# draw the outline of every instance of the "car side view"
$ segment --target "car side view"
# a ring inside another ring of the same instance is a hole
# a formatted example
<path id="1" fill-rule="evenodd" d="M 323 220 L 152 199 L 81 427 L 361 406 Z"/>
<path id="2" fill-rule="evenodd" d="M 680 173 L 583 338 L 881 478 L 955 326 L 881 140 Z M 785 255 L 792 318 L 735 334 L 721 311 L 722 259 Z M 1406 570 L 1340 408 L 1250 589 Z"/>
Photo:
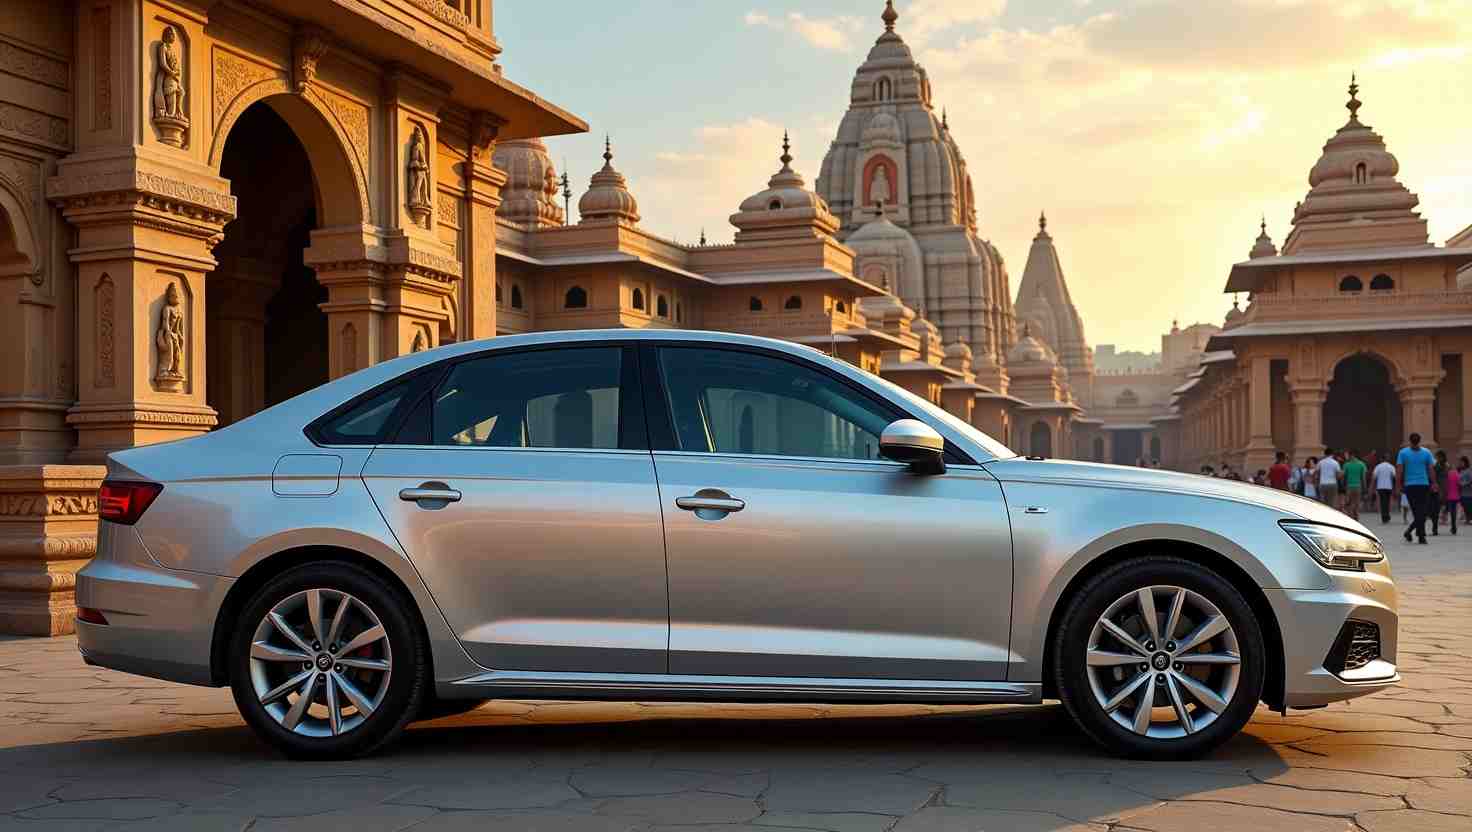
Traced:
<path id="1" fill-rule="evenodd" d="M 467 710 L 490 698 L 956 703 L 1032 703 L 1059 698 L 1087 736 L 1117 754 L 1161 758 L 1198 757 L 1238 733 L 1261 701 L 1275 709 L 1315 707 L 1396 684 L 1396 592 L 1381 544 L 1361 524 L 1321 504 L 1260 486 L 1153 470 L 1021 457 L 938 406 L 821 352 L 788 342 L 708 332 L 615 330 L 532 334 L 461 343 L 392 360 L 341 378 L 212 434 L 112 453 L 100 499 L 99 553 L 78 576 L 78 644 L 88 663 L 178 682 L 229 687 L 246 722 L 291 757 L 332 758 L 371 754 L 411 722 Z"/>

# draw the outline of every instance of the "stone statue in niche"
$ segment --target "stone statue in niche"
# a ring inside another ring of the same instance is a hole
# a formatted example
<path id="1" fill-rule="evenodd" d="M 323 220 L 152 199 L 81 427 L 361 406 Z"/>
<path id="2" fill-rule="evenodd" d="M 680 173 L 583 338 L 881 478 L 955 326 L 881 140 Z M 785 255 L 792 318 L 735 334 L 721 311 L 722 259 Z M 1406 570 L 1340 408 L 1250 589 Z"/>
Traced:
<path id="1" fill-rule="evenodd" d="M 185 337 L 184 314 L 182 310 L 180 294 L 176 284 L 170 282 L 165 294 L 165 303 L 160 313 L 155 339 L 158 352 L 158 366 L 155 376 L 155 384 L 161 390 L 175 392 L 183 390 L 184 377 L 183 368 Z"/>
<path id="2" fill-rule="evenodd" d="M 876 206 L 876 210 L 882 211 L 884 204 L 890 201 L 890 184 L 885 165 L 881 165 L 876 168 L 872 178 L 869 194 L 869 202 Z"/>
<path id="3" fill-rule="evenodd" d="M 178 35 L 173 26 L 165 26 L 156 50 L 153 102 L 153 123 L 159 131 L 161 141 L 177 147 L 183 147 L 185 135 L 189 122 L 185 106 L 185 91 L 182 70 L 182 60 L 177 43 Z"/>
<path id="4" fill-rule="evenodd" d="M 411 139 L 408 156 L 408 192 L 407 207 L 415 222 L 428 229 L 432 205 L 429 162 L 428 164 L 427 137 L 423 128 L 416 124 Z"/>

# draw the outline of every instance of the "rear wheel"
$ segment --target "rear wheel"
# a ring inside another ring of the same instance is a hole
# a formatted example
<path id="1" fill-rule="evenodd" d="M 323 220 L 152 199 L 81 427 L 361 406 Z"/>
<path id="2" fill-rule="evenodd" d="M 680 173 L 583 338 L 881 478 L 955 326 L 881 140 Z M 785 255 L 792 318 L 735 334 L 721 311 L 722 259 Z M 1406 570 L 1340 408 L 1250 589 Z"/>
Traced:
<path id="1" fill-rule="evenodd" d="M 1124 755 L 1165 759 L 1188 758 L 1207 753 L 1237 733 L 1251 717 L 1262 692 L 1266 658 L 1260 624 L 1239 591 L 1219 575 L 1195 563 L 1168 556 L 1150 556 L 1115 565 L 1089 581 L 1070 601 L 1054 644 L 1056 683 L 1066 708 L 1087 734 L 1106 748 Z"/>
<path id="2" fill-rule="evenodd" d="M 348 758 L 367 755 L 396 737 L 419 709 L 427 687 L 427 646 L 410 616 L 408 601 L 381 579 L 360 567 L 339 562 L 299 566 L 266 583 L 247 603 L 230 649 L 232 692 L 243 717 L 260 736 L 292 757 L 315 759 Z"/>

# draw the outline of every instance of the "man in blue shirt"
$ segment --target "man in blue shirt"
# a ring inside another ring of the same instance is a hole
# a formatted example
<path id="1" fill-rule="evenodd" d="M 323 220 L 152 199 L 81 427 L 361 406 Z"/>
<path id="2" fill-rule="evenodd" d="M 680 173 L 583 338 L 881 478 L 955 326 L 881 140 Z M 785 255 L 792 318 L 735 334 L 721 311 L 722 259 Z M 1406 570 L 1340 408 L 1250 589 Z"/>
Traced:
<path id="1" fill-rule="evenodd" d="M 1434 476 L 1433 472 L 1435 461 L 1430 451 L 1421 446 L 1421 437 L 1417 432 L 1409 435 L 1409 445 L 1399 451 L 1396 462 L 1398 482 L 1410 505 L 1413 516 L 1412 524 L 1405 530 L 1404 537 L 1407 542 L 1411 542 L 1413 531 L 1421 544 L 1426 544 L 1425 524 L 1427 499 Z"/>

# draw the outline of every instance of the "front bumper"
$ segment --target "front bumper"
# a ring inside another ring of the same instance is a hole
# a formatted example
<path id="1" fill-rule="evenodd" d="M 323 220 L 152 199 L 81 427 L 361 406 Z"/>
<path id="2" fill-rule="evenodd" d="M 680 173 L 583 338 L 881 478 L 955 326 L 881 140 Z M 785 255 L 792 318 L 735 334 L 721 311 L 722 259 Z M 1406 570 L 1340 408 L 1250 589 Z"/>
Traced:
<path id="1" fill-rule="evenodd" d="M 214 621 L 232 582 L 229 578 L 164 568 L 151 557 L 134 528 L 105 522 L 99 524 L 99 554 L 78 573 L 76 591 L 77 606 L 98 609 L 109 623 L 99 624 L 78 620 L 76 626 L 78 646 L 86 663 L 154 678 L 199 685 L 212 685 L 210 665 Z"/>
<path id="2" fill-rule="evenodd" d="M 1283 638 L 1285 683 L 1285 707 L 1311 707 L 1370 694 L 1401 681 L 1396 667 L 1398 618 L 1396 588 L 1391 578 L 1388 562 L 1368 565 L 1364 573 L 1330 572 L 1330 587 L 1319 589 L 1273 589 L 1266 592 L 1278 621 Z M 1360 668 L 1337 674 L 1325 667 L 1326 659 L 1346 621 L 1352 620 L 1374 623 L 1380 631 L 1380 658 Z"/>

